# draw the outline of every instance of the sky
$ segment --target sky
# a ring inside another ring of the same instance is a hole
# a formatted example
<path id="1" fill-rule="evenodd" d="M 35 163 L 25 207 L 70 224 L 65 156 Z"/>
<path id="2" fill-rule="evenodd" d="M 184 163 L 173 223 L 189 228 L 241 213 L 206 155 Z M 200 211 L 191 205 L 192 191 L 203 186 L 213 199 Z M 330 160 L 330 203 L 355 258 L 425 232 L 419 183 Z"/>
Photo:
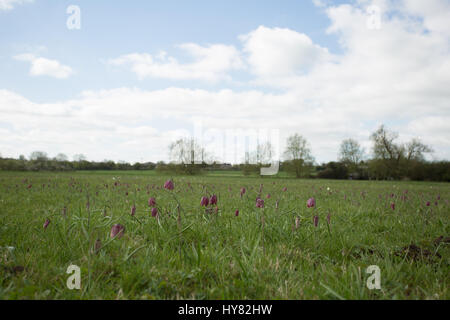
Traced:
<path id="1" fill-rule="evenodd" d="M 64 152 L 69 158 L 82 153 L 91 161 L 107 160 L 134 162 L 169 160 L 169 144 L 179 138 L 193 136 L 220 162 L 243 162 L 245 150 L 252 151 L 256 143 L 270 141 L 274 148 L 274 158 L 282 159 L 286 138 L 296 132 L 308 141 L 316 163 L 336 161 L 342 140 L 352 138 L 358 141 L 370 158 L 372 144 L 369 136 L 382 124 L 399 134 L 398 143 L 405 143 L 416 137 L 435 150 L 427 158 L 431 160 L 450 159 L 450 0 L 366 0 L 344 1 L 313 0 L 179 1 L 0 0 L 0 156 L 17 158 L 37 150 L 44 151 L 51 157 Z"/>

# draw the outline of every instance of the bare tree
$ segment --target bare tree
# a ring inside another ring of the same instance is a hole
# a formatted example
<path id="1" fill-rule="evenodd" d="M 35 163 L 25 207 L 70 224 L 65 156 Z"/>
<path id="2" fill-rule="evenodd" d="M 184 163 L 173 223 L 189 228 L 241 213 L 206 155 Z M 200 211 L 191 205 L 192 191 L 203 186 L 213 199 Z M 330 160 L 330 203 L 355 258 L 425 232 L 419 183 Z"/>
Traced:
<path id="1" fill-rule="evenodd" d="M 424 144 L 418 139 L 414 138 L 412 141 L 407 144 L 405 148 L 406 150 L 406 158 L 409 162 L 409 160 L 414 160 L 423 161 L 424 157 L 424 153 L 429 153 L 433 152 L 432 148 L 431 148 Z"/>
<path id="2" fill-rule="evenodd" d="M 342 142 L 340 147 L 339 158 L 340 161 L 348 164 L 354 167 L 356 167 L 360 162 L 363 158 L 364 151 L 356 140 L 350 138 L 343 141 Z"/>
<path id="3" fill-rule="evenodd" d="M 87 159 L 85 155 L 81 154 L 77 154 L 73 156 L 73 160 L 77 162 L 79 162 L 86 161 Z"/>
<path id="4" fill-rule="evenodd" d="M 209 159 L 209 155 L 207 153 L 204 148 L 197 143 L 194 138 L 181 138 L 174 142 L 169 145 L 169 152 L 170 160 L 176 162 L 183 164 L 188 164 L 203 163 Z"/>
<path id="5" fill-rule="evenodd" d="M 371 135 L 371 138 L 374 143 L 373 149 L 374 157 L 378 159 L 398 161 L 401 157 L 404 150 L 402 146 L 395 144 L 394 140 L 398 138 L 398 134 L 396 132 L 392 132 L 387 130 L 384 125 L 381 125 L 378 130 Z"/>
<path id="6" fill-rule="evenodd" d="M 260 144 L 258 140 L 255 149 L 251 150 L 251 149 L 245 152 L 243 160 L 245 164 L 258 165 L 265 165 L 270 164 L 273 160 L 274 148 L 270 141 L 267 141 Z"/>
<path id="7" fill-rule="evenodd" d="M 286 149 L 284 153 L 285 158 L 287 161 L 287 167 L 288 171 L 293 171 L 298 178 L 304 175 L 307 170 L 314 161 L 309 144 L 305 138 L 298 134 L 294 134 L 287 139 Z"/>
<path id="8" fill-rule="evenodd" d="M 257 145 L 256 155 L 257 163 L 258 164 L 267 164 L 271 163 L 273 159 L 272 158 L 274 153 L 274 149 L 269 140 L 265 142 Z"/>
<path id="9" fill-rule="evenodd" d="M 400 162 L 404 152 L 404 147 L 393 142 L 398 138 L 398 134 L 396 132 L 392 132 L 386 129 L 384 125 L 381 125 L 371 136 L 373 143 L 373 151 L 374 159 L 372 162 L 374 168 L 378 175 L 384 176 L 384 178 L 400 178 Z"/>
<path id="10" fill-rule="evenodd" d="M 432 152 L 432 149 L 422 143 L 418 139 L 414 139 L 410 142 L 406 144 L 398 144 L 393 141 L 398 138 L 398 134 L 387 130 L 384 125 L 381 125 L 377 131 L 372 134 L 371 138 L 374 143 L 373 147 L 374 159 L 373 163 L 376 164 L 376 169 L 379 171 L 384 172 L 383 175 L 388 178 L 399 178 L 407 172 L 412 160 L 420 161 L 423 160 L 423 153 Z"/>
<path id="11" fill-rule="evenodd" d="M 44 161 L 48 160 L 48 156 L 46 152 L 40 151 L 36 151 L 32 152 L 29 158 L 30 158 L 30 160 Z"/>
<path id="12" fill-rule="evenodd" d="M 295 134 L 287 138 L 287 144 L 286 149 L 284 155 L 287 160 L 302 159 L 306 161 L 313 161 L 309 144 L 305 138 L 298 134 Z"/>
<path id="13" fill-rule="evenodd" d="M 55 158 L 56 161 L 63 162 L 68 161 L 68 159 L 67 155 L 66 155 L 63 153 L 59 153 Z"/>

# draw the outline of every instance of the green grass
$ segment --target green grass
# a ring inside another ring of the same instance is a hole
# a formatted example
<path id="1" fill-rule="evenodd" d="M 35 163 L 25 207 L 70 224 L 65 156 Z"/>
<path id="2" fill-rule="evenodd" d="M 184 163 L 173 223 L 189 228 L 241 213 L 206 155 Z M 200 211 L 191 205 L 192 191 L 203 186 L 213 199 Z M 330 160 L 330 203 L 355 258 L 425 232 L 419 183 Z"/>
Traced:
<path id="1" fill-rule="evenodd" d="M 246 177 L 216 172 L 196 177 L 174 176 L 175 190 L 169 191 L 161 188 L 168 178 L 151 172 L 125 172 L 32 173 L 0 173 L 0 299 L 353 299 L 449 299 L 450 244 L 432 242 L 439 236 L 449 237 L 450 184 L 409 182 L 341 181 Z M 81 290 L 68 290 L 66 269 L 71 263 L 81 267 Z M 368 275 L 365 271 L 370 264 L 381 268 L 381 290 L 370 290 L 365 286 Z M 200 198 L 207 193 L 218 195 L 218 213 L 207 213 L 200 205 Z M 111 226 L 117 223 L 125 225 L 123 238 L 109 239 Z M 151 196 L 156 198 L 160 219 L 152 218 L 147 202 Z M 255 201 L 261 182 L 263 186 L 264 209 L 255 208 Z M 401 249 L 413 243 L 422 250 L 416 255 Z M 316 208 L 306 208 L 306 200 L 313 196 L 317 202 Z M 103 246 L 97 254 L 92 248 L 98 238 Z M 134 202 L 137 208 L 135 217 L 129 214 Z M 247 187 L 247 192 L 241 200 L 240 187 Z M 52 222 L 44 231 L 43 224 L 48 217 Z M 318 227 L 313 224 L 313 215 L 319 215 Z M 61 215 L 64 205 L 67 209 L 67 216 Z M 177 206 L 178 201 L 181 207 L 179 221 Z M 326 218 L 329 213 L 332 219 L 329 226 Z M 234 213 L 237 208 L 241 212 L 237 218 Z M 390 204 L 395 202 L 395 210 L 391 210 Z M 295 219 L 301 221 L 295 229 Z M 274 207 L 279 199 L 279 209 Z"/>

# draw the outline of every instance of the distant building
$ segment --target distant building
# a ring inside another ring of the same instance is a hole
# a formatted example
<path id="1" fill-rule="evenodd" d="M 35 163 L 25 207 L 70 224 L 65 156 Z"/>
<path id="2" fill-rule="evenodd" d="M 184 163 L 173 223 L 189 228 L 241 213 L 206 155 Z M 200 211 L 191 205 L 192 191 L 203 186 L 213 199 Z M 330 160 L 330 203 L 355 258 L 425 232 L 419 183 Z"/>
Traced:
<path id="1" fill-rule="evenodd" d="M 232 169 L 232 165 L 228 163 L 222 163 L 224 164 L 220 164 L 219 168 L 223 170 L 227 170 Z"/>

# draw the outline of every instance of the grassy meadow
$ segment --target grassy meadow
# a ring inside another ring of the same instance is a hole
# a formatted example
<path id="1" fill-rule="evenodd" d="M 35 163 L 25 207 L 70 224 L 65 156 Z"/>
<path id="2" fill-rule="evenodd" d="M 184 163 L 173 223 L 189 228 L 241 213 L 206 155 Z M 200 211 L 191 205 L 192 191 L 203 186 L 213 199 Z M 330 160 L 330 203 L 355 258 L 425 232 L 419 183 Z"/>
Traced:
<path id="1" fill-rule="evenodd" d="M 203 176 L 173 176 L 174 190 L 163 189 L 164 183 L 172 177 L 158 175 L 152 172 L 113 172 L 32 173 L 0 172 L 0 299 L 450 299 L 450 188 L 448 183 L 308 180 L 300 180 L 281 177 L 242 177 L 239 173 L 223 174 L 217 172 Z M 66 285 L 68 265 L 81 267 L 81 290 L 69 290 Z M 366 283 L 369 276 L 365 268 L 376 264 L 381 270 L 381 289 L 368 290 Z M 217 194 L 217 205 L 200 206 L 202 196 L 210 197 Z M 115 223 L 125 227 L 123 235 L 111 238 L 110 231 Z M 158 214 L 153 218 L 149 204 L 150 197 L 155 197 Z M 255 203 L 259 193 L 265 208 L 257 208 Z M 307 200 L 315 198 L 316 206 L 307 208 Z M 241 197 L 241 188 L 247 191 Z"/>

